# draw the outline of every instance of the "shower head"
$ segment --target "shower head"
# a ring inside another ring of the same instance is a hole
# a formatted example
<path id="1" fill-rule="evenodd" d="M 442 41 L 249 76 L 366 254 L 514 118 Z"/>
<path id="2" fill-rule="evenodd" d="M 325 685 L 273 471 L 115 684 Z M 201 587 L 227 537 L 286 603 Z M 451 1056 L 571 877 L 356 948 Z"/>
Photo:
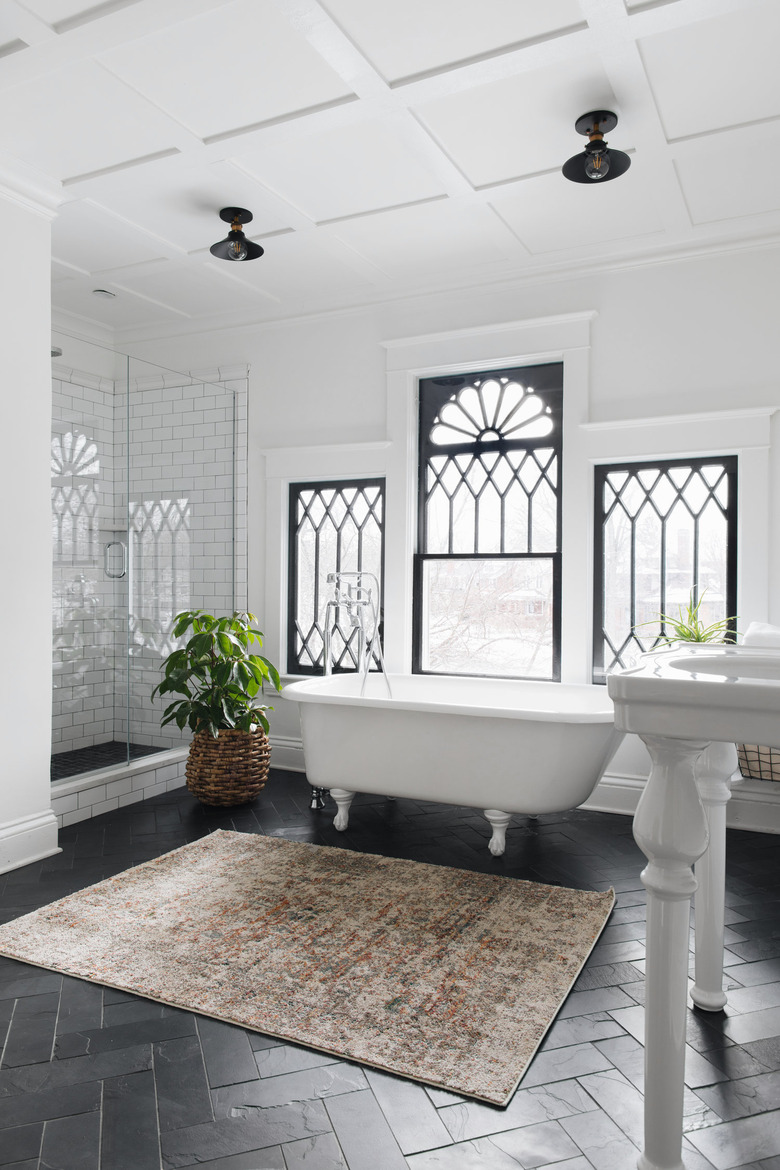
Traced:
<path id="1" fill-rule="evenodd" d="M 63 352 L 62 348 L 53 346 L 51 348 L 51 357 L 54 358 L 62 356 Z"/>

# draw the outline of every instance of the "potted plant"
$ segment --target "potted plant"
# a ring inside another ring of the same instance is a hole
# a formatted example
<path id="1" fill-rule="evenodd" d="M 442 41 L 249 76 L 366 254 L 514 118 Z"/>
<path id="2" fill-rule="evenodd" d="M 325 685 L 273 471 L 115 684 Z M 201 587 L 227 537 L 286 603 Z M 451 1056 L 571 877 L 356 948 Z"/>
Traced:
<path id="1" fill-rule="evenodd" d="M 696 587 L 690 593 L 688 602 L 686 606 L 679 605 L 677 616 L 659 613 L 656 620 L 662 625 L 659 640 L 662 644 L 671 644 L 678 641 L 702 643 L 733 643 L 735 639 L 732 624 L 737 618 L 726 618 L 706 626 L 700 616 L 701 608 L 706 590 L 705 588 L 697 600 L 695 599 Z M 652 625 L 656 622 L 649 622 L 642 625 Z"/>
<path id="2" fill-rule="evenodd" d="M 236 612 L 231 616 L 217 617 L 198 609 L 180 613 L 174 618 L 173 637 L 190 636 L 186 644 L 173 651 L 164 662 L 164 676 L 151 695 L 180 695 L 165 708 L 160 725 L 174 723 L 182 730 L 188 726 L 193 732 L 186 768 L 187 787 L 203 804 L 227 806 L 244 803 L 254 798 L 266 782 L 270 758 L 267 711 L 273 709 L 257 702 L 266 681 L 281 691 L 280 675 L 272 663 L 252 650 L 262 645 L 262 634 L 252 625 L 256 620 L 253 614 Z"/>

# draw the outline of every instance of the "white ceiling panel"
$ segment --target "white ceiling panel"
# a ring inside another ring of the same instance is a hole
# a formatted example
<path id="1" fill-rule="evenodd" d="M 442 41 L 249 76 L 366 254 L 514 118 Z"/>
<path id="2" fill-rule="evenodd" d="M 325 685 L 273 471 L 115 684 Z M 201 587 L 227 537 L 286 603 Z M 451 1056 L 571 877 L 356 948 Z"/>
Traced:
<path id="1" fill-rule="evenodd" d="M 113 330 L 119 328 L 138 328 L 152 325 L 156 322 L 181 323 L 185 318 L 165 306 L 145 301 L 129 293 L 117 291 L 115 299 L 107 299 L 93 295 L 94 282 L 84 278 L 77 278 L 69 282 L 63 282 L 55 287 L 53 298 L 53 307 L 89 320 Z"/>
<path id="2" fill-rule="evenodd" d="M 236 157 L 237 162 L 315 220 L 320 221 L 429 198 L 443 193 L 442 183 L 391 127 L 379 122 L 367 122 L 335 129 L 310 138 L 305 142 L 288 143 Z"/>
<path id="3" fill-rule="evenodd" d="M 728 146 L 711 138 L 697 146 L 695 151 L 678 160 L 676 165 L 679 178 L 694 223 L 701 224 L 759 215 L 778 210 L 778 192 L 780 188 L 780 126 L 757 128 L 730 137 Z M 739 159 L 749 159 L 749 165 L 739 165 Z"/>
<path id="4" fill-rule="evenodd" d="M 338 242 L 318 235 L 294 233 L 269 240 L 264 244 L 265 255 L 250 264 L 238 266 L 224 262 L 224 266 L 230 274 L 285 306 L 294 303 L 304 311 L 315 302 L 322 307 L 334 308 L 333 295 L 362 296 L 373 286 L 369 276 L 359 273 L 349 251 Z M 377 280 L 381 280 L 381 273 L 376 273 Z M 215 259 L 214 265 L 221 263 Z"/>
<path id="5" fill-rule="evenodd" d="M 53 232 L 52 252 L 56 259 L 91 272 L 106 270 L 144 262 L 161 255 L 159 245 L 129 224 L 88 201 L 75 201 L 62 205 Z"/>
<path id="6" fill-rule="evenodd" d="M 424 0 L 370 0 L 326 0 L 325 7 L 386 79 L 392 81 L 437 69 L 443 66 L 492 53 L 503 48 L 527 42 L 581 22 L 584 16 L 577 0 L 511 0 Z"/>
<path id="7" fill-rule="evenodd" d="M 392 277 L 430 277 L 431 273 L 445 272 L 451 275 L 455 271 L 524 261 L 524 252 L 513 236 L 488 207 L 445 200 L 423 206 L 401 209 L 338 224 L 329 229 L 338 238 Z"/>
<path id="8" fill-rule="evenodd" d="M 472 183 L 478 187 L 562 166 L 566 159 L 583 148 L 585 140 L 574 131 L 575 120 L 588 110 L 601 108 L 614 109 L 617 103 L 601 63 L 595 58 L 585 58 L 508 78 L 446 97 L 418 107 L 417 113 L 449 155 Z M 609 138 L 613 145 L 624 150 L 630 145 L 623 127 L 619 126 Z"/>
<path id="9" fill-rule="evenodd" d="M 667 257 L 780 237 L 780 92 L 775 46 L 780 42 L 780 0 L 416 0 L 0 0 L 0 42 L 31 46 L 0 58 L 4 117 L 0 125 L 0 162 L 21 185 L 68 179 L 61 214 L 52 224 L 55 306 L 115 332 L 117 344 L 233 319 L 267 321 L 448 288 L 619 263 L 645 262 L 657 248 Z M 565 181 L 559 168 L 586 143 L 573 127 L 578 116 L 601 107 L 617 112 L 620 124 L 608 135 L 612 147 L 633 152 L 629 173 L 594 190 Z M 260 261 L 234 266 L 213 259 L 208 248 L 229 231 L 217 213 L 228 205 L 249 208 L 254 217 L 247 234 L 267 249 Z M 96 285 L 125 290 L 110 302 L 91 297 Z"/>
<path id="10" fill-rule="evenodd" d="M 24 0 L 24 6 L 31 12 L 50 25 L 54 25 L 82 14 L 91 9 L 98 7 L 100 0 Z"/>
<path id="11" fill-rule="evenodd" d="M 104 168 L 171 148 L 181 133 L 174 123 L 94 62 L 82 61 L 51 74 L 44 85 L 37 80 L 5 91 L 4 103 L 14 114 L 0 123 L 0 148 L 41 170 L 62 179 Z"/>
<path id="12" fill-rule="evenodd" d="M 179 248 L 192 252 L 205 249 L 227 235 L 230 226 L 219 218 L 219 210 L 226 206 L 247 208 L 255 217 L 246 231 L 250 237 L 284 230 L 290 226 L 268 202 L 267 194 L 248 176 L 225 161 L 204 166 L 201 159 L 196 164 L 187 156 L 179 155 L 125 171 L 102 176 L 88 183 L 89 197 Z M 54 235 L 56 240 L 57 225 L 55 220 Z"/>
<path id="13" fill-rule="evenodd" d="M 642 39 L 639 45 L 667 137 L 673 139 L 780 115 L 780 71 L 777 64 L 777 46 L 780 41 L 780 3 L 772 1 L 757 5 L 743 5 L 741 10 Z"/>
<path id="14" fill-rule="evenodd" d="M 521 184 L 511 194 L 492 196 L 491 203 L 533 254 L 582 249 L 632 237 L 640 237 L 662 231 L 663 226 L 640 174 L 630 169 L 621 179 L 597 187 L 560 181 L 557 175 L 542 176 Z"/>
<path id="15" fill-rule="evenodd" d="M 217 270 L 211 268 L 192 273 L 183 264 L 169 263 L 145 272 L 119 274 L 116 286 L 121 291 L 126 290 L 159 302 L 195 318 L 245 310 L 249 304 L 260 299 L 252 290 L 229 279 L 227 275 L 220 280 Z"/>
<path id="16" fill-rule="evenodd" d="M 349 96 L 351 90 L 268 0 L 242 0 L 197 19 L 193 19 L 104 54 L 101 59 L 113 71 L 203 139 Z"/>
<path id="17" fill-rule="evenodd" d="M 19 36 L 19 25 L 12 10 L 0 10 L 0 46 L 4 46 L 16 40 Z"/>

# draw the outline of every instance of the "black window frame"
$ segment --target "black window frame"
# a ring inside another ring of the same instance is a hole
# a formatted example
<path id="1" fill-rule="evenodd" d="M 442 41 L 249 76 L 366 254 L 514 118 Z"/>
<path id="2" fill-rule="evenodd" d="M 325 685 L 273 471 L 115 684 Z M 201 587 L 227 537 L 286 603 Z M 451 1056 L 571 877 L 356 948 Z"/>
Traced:
<path id="1" fill-rule="evenodd" d="M 318 677 L 324 674 L 324 647 L 321 653 L 323 663 L 314 665 L 301 662 L 296 648 L 298 585 L 297 560 L 297 536 L 300 526 L 297 516 L 297 500 L 302 491 L 323 492 L 378 487 L 381 501 L 381 520 L 379 524 L 381 543 L 379 580 L 380 584 L 380 638 L 383 632 L 385 556 L 386 479 L 384 475 L 364 477 L 343 477 L 304 481 L 290 482 L 288 494 L 288 563 L 286 665 L 288 674 Z M 315 608 L 318 614 L 320 607 L 326 599 L 319 597 L 319 571 L 315 566 Z M 356 668 L 356 658 L 354 664 L 347 665 L 333 664 L 333 673 L 348 673 Z M 344 640 L 350 647 L 357 638 L 357 631 L 353 629 Z M 337 542 L 336 572 L 341 568 L 340 538 Z M 324 627 L 319 630 L 324 642 Z M 357 568 L 363 568 L 359 558 Z"/>
<path id="2" fill-rule="evenodd" d="M 562 361 L 496 368 L 453 375 L 430 376 L 418 379 L 418 402 L 417 537 L 413 563 L 412 638 L 412 673 L 443 675 L 453 672 L 424 670 L 422 666 L 423 596 L 423 575 L 426 562 L 438 560 L 543 560 L 552 562 L 552 670 L 550 676 L 496 675 L 474 672 L 458 673 L 458 677 L 510 678 L 560 682 L 561 674 L 563 457 L 563 396 L 564 366 Z M 553 552 L 445 553 L 424 552 L 427 538 L 426 501 L 426 474 L 428 459 L 433 456 L 535 448 L 554 448 L 556 464 L 556 546 Z M 554 422 L 553 434 L 540 438 L 498 439 L 490 442 L 474 441 L 443 446 L 431 443 L 430 433 L 437 414 L 454 393 L 478 379 L 509 378 L 532 387 L 549 408 Z"/>
<path id="3" fill-rule="evenodd" d="M 594 465 L 594 582 L 593 605 L 592 680 L 594 684 L 605 684 L 607 675 L 603 653 L 605 638 L 604 619 L 604 527 L 607 518 L 604 507 L 604 487 L 609 474 L 626 471 L 631 475 L 645 470 L 689 467 L 696 472 L 709 465 L 723 465 L 728 485 L 728 502 L 724 513 L 727 527 L 726 586 L 725 608 L 727 617 L 733 618 L 737 608 L 739 460 L 737 455 L 664 458 L 645 460 L 625 460 Z M 634 518 L 632 518 L 632 542 L 630 604 L 633 631 L 636 622 L 636 566 L 634 554 Z M 669 613 L 664 597 L 666 576 L 665 569 L 665 523 L 662 519 L 661 569 L 661 599 L 660 612 Z M 730 628 L 732 635 L 737 633 L 732 621 Z M 696 547 L 694 547 L 693 564 L 697 561 Z M 624 644 L 615 652 L 619 655 L 625 648 Z M 698 600 L 697 591 L 693 599 Z"/>

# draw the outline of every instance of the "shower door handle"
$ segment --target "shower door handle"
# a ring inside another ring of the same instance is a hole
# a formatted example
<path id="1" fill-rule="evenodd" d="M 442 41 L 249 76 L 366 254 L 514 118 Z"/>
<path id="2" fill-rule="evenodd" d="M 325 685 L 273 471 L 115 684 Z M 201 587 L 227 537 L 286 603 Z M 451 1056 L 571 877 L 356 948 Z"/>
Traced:
<path id="1" fill-rule="evenodd" d="M 104 572 L 106 576 L 112 579 L 121 579 L 127 574 L 127 547 L 124 542 L 116 540 L 107 543 L 104 547 Z M 121 550 L 121 567 L 120 571 L 112 571 L 111 563 L 112 565 L 111 548 L 119 547 Z"/>

